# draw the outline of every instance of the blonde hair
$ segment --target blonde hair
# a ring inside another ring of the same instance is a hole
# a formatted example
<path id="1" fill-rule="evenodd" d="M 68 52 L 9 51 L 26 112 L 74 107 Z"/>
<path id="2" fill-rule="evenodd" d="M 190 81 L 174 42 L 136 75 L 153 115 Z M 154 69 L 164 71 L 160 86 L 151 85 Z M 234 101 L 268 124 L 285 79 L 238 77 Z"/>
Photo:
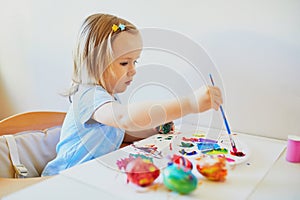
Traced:
<path id="1" fill-rule="evenodd" d="M 115 75 L 110 66 L 113 60 L 113 56 L 112 43 L 116 35 L 121 32 L 120 28 L 116 31 L 112 31 L 112 27 L 115 23 L 118 27 L 119 24 L 125 24 L 125 31 L 130 31 L 137 32 L 137 28 L 131 23 L 126 20 L 117 17 L 112 15 L 106 14 L 94 14 L 86 18 L 81 28 L 77 44 L 75 47 L 73 60 L 74 64 L 73 74 L 72 79 L 72 86 L 69 91 L 67 95 L 70 96 L 76 93 L 78 89 L 79 84 L 84 84 L 99 85 L 106 89 L 106 80 L 109 75 Z"/>

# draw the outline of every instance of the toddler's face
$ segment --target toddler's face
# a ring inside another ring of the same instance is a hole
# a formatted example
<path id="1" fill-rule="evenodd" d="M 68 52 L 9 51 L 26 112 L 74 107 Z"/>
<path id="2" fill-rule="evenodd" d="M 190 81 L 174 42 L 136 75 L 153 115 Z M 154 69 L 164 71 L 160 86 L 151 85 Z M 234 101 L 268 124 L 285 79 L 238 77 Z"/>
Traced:
<path id="1" fill-rule="evenodd" d="M 108 86 L 107 90 L 111 93 L 120 93 L 125 91 L 130 84 L 133 79 L 133 77 L 136 73 L 135 67 L 137 60 L 140 56 L 142 49 L 142 40 L 140 34 L 138 33 L 121 32 L 115 39 L 112 44 L 113 51 L 115 58 L 112 64 L 112 69 L 116 76 L 109 77 Z"/>

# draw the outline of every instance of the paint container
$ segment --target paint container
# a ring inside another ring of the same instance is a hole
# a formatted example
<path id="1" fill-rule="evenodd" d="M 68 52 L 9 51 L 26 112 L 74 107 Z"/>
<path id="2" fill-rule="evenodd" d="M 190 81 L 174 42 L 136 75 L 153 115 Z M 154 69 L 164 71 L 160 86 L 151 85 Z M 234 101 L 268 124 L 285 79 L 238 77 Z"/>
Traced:
<path id="1" fill-rule="evenodd" d="M 286 156 L 286 160 L 290 162 L 297 163 L 299 163 L 300 161 L 300 136 L 293 135 L 289 135 L 288 138 L 287 149 Z"/>

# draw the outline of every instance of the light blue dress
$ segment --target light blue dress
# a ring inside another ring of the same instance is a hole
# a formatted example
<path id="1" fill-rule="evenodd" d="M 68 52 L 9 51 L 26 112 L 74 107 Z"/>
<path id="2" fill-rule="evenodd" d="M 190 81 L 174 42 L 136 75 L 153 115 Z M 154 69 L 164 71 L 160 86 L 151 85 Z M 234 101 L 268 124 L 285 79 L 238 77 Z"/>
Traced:
<path id="1" fill-rule="evenodd" d="M 42 172 L 42 176 L 48 176 L 58 174 L 59 172 L 76 165 L 80 164 L 116 150 L 120 147 L 124 137 L 124 130 L 102 124 L 97 122 L 91 118 L 95 110 L 107 102 L 120 101 L 113 97 L 104 89 L 100 86 L 96 86 L 80 85 L 79 89 L 74 96 L 73 101 L 68 111 L 62 127 L 60 140 L 56 148 L 57 154 L 56 158 L 48 163 Z"/>

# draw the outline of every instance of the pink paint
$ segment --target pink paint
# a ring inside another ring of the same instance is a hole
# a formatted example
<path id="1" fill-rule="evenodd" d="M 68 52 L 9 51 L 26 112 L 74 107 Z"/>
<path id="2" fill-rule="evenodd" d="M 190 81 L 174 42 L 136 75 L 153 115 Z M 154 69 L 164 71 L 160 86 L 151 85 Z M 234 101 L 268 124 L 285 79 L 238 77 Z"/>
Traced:
<path id="1" fill-rule="evenodd" d="M 221 158 L 224 157 L 225 158 L 227 162 L 235 162 L 235 160 L 231 158 L 226 157 L 223 155 L 219 155 L 217 156 Z"/>

